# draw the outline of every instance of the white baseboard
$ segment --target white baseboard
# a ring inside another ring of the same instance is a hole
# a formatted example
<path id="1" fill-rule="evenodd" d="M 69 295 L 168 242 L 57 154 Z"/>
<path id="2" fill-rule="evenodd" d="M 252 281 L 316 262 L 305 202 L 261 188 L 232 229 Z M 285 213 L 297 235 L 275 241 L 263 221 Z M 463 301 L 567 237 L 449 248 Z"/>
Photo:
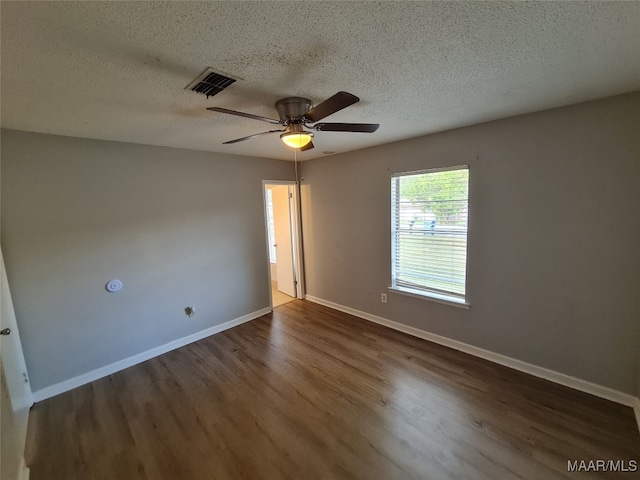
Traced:
<path id="1" fill-rule="evenodd" d="M 633 406 L 634 411 L 639 430 L 640 432 L 640 398 L 635 398 L 635 400 Z"/>
<path id="2" fill-rule="evenodd" d="M 419 338 L 452 348 L 489 361 L 584 392 L 624 405 L 633 407 L 640 429 L 640 400 L 632 395 L 548 369 L 474 346 L 381 317 L 338 304 L 307 294 L 306 299 L 312 302 L 332 308 Z"/>
<path id="3" fill-rule="evenodd" d="M 262 309 L 232 320 L 206 329 L 135 355 L 100 368 L 33 392 L 34 401 L 38 402 L 73 389 L 117 372 L 191 343 L 255 319 L 272 311 L 271 307 L 267 307 Z"/>

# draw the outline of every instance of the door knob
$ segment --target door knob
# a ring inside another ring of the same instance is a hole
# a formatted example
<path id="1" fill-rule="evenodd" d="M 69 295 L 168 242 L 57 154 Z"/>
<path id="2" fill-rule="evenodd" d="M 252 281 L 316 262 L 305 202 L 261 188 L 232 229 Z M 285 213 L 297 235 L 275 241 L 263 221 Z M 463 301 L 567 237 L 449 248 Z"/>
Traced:
<path id="1" fill-rule="evenodd" d="M 10 328 L 5 328 L 1 330 L 0 331 L 0 335 L 9 335 L 11 332 Z"/>

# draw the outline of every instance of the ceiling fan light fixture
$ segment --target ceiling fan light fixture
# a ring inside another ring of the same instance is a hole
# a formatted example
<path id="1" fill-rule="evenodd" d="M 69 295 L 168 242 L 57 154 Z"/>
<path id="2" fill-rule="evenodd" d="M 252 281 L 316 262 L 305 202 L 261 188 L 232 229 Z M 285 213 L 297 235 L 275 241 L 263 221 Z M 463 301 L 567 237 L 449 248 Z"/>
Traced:
<path id="1" fill-rule="evenodd" d="M 295 131 L 293 132 L 286 132 L 281 134 L 280 137 L 283 143 L 288 146 L 292 148 L 301 148 L 305 146 L 311 142 L 313 134 L 309 132 L 299 131 Z"/>

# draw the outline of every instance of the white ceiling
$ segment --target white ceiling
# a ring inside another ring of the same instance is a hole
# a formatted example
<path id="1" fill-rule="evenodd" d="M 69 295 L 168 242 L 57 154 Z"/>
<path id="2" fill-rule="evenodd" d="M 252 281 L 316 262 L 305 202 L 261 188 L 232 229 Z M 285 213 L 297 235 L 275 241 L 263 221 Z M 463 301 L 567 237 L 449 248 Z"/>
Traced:
<path id="1" fill-rule="evenodd" d="M 302 159 L 315 158 L 327 151 L 342 152 L 505 117 L 585 101 L 640 89 L 640 2 L 309 2 L 13 2 L 1 1 L 1 118 L 3 127 L 28 131 L 293 160 L 293 154 L 274 134 L 227 146 L 221 142 L 274 128 L 267 123 L 206 111 L 206 107 L 217 106 L 278 118 L 272 103 L 284 96 L 305 96 L 317 103 L 343 89 L 360 97 L 362 101 L 322 121 L 379 122 L 382 127 L 374 134 L 316 132 L 315 149 L 301 154 Z M 241 79 L 223 92 L 211 98 L 183 89 L 208 66 Z"/>

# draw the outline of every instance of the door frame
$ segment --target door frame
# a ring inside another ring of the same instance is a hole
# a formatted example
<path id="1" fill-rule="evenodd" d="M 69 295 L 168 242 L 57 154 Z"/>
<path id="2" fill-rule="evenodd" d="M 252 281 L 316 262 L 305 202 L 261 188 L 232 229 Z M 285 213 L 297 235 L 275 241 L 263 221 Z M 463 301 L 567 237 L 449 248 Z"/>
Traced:
<path id="1" fill-rule="evenodd" d="M 290 207 L 290 214 L 294 272 L 294 279 L 296 282 L 296 298 L 300 299 L 304 299 L 306 294 L 305 290 L 303 257 L 302 234 L 300 193 L 299 184 L 294 180 L 262 180 L 262 188 L 264 224 L 266 239 L 265 247 L 266 245 L 267 262 L 269 265 L 269 241 L 266 190 L 267 185 L 286 185 L 292 187 L 292 195 Z M 271 291 L 271 269 L 268 268 L 267 280 L 268 278 L 269 291 Z M 271 293 L 269 307 L 273 310 L 273 301 Z"/>

